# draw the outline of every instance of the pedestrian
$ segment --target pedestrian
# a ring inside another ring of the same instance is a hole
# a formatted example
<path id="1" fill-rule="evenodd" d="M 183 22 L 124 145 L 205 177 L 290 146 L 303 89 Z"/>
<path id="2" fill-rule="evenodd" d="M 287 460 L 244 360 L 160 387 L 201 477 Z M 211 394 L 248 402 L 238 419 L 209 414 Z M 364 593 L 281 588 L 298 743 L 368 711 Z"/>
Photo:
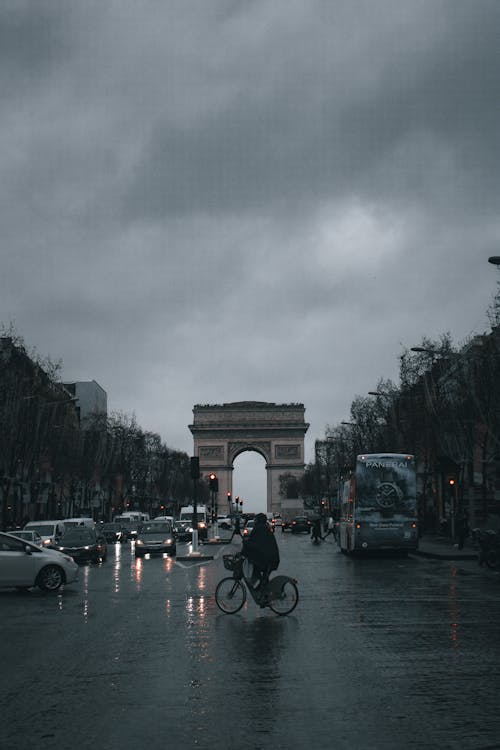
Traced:
<path id="1" fill-rule="evenodd" d="M 258 513 L 255 517 L 254 522 L 254 526 L 249 536 L 243 539 L 242 554 L 253 566 L 253 570 L 251 580 L 252 586 L 257 589 L 260 585 L 264 586 L 267 582 L 270 572 L 278 568 L 280 560 L 279 551 L 275 536 L 269 527 L 266 515 L 263 513 Z"/>
<path id="2" fill-rule="evenodd" d="M 239 535 L 242 540 L 243 538 L 240 526 L 240 520 L 239 515 L 236 515 L 234 523 L 234 526 L 229 542 L 230 543 L 235 535 Z"/>
<path id="3" fill-rule="evenodd" d="M 323 538 L 323 540 L 325 540 L 327 536 L 331 535 L 335 536 L 334 532 L 335 528 L 335 523 L 332 516 L 330 515 L 328 519 L 326 532 Z"/>
<path id="4" fill-rule="evenodd" d="M 468 518 L 468 513 L 466 509 L 463 509 L 461 513 L 458 516 L 456 522 L 456 533 L 458 545 L 457 545 L 459 550 L 463 549 L 465 540 L 469 535 L 470 532 Z"/>
<path id="5" fill-rule="evenodd" d="M 316 518 L 313 522 L 311 528 L 311 535 L 314 542 L 318 542 L 322 540 L 321 531 L 321 522 L 320 518 Z"/>

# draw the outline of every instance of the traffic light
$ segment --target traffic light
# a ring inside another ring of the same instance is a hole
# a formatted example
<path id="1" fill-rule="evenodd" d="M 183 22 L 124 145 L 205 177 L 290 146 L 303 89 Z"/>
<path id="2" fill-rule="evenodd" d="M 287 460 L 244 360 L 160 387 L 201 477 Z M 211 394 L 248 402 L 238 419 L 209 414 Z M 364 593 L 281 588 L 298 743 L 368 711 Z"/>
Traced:
<path id="1" fill-rule="evenodd" d="M 212 472 L 209 476 L 209 485 L 210 491 L 214 492 L 218 492 L 218 479 L 216 474 Z"/>

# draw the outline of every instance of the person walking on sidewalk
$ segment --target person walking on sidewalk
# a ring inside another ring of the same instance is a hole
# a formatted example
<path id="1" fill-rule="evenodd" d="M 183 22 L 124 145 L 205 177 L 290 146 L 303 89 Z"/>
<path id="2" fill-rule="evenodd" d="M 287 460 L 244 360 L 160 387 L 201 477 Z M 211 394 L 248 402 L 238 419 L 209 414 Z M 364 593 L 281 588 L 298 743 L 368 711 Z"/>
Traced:
<path id="1" fill-rule="evenodd" d="M 333 535 L 335 539 L 335 523 L 332 516 L 330 515 L 328 519 L 327 525 L 327 529 L 323 539 L 324 540 L 328 537 L 326 536 Z"/>

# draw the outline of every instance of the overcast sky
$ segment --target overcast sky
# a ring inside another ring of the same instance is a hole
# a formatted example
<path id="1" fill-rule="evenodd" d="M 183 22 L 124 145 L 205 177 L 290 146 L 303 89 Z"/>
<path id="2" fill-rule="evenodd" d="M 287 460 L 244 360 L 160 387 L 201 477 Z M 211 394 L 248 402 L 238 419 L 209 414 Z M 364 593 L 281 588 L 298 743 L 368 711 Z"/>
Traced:
<path id="1" fill-rule="evenodd" d="M 348 418 L 352 399 L 374 388 L 381 377 L 396 379 L 401 349 L 449 331 L 456 343 L 490 329 L 486 313 L 500 277 L 487 256 L 500 253 L 499 170 L 500 108 L 500 1 L 494 0 L 258 0 L 2 0 L 0 12 L 0 113 L 1 221 L 0 322 L 10 324 L 41 354 L 63 361 L 63 380 L 95 380 L 107 391 L 109 410 L 134 413 L 142 429 L 158 432 L 168 446 L 192 453 L 192 405 L 247 400 L 305 403 L 307 421 L 306 460 L 312 460 L 314 439 L 323 437 L 325 426 Z M 264 461 L 246 453 L 236 464 L 235 490 L 259 510 L 265 501 Z M 251 484 L 257 466 L 258 486 Z"/>

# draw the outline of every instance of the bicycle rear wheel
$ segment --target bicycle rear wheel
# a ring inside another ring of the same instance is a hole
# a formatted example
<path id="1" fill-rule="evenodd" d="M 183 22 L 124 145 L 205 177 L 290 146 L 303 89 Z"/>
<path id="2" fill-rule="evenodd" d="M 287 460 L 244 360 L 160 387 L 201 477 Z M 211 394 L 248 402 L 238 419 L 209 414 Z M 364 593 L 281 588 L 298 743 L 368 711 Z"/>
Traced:
<path id="1" fill-rule="evenodd" d="M 215 595 L 216 604 L 225 614 L 232 614 L 238 612 L 243 606 L 246 600 L 246 588 L 240 581 L 231 577 L 226 577 L 219 582 L 216 588 Z"/>
<path id="2" fill-rule="evenodd" d="M 279 615 L 286 615 L 292 612 L 298 604 L 299 594 L 296 584 L 292 580 L 287 580 L 283 585 L 280 594 L 269 602 L 269 606 L 272 611 Z"/>

